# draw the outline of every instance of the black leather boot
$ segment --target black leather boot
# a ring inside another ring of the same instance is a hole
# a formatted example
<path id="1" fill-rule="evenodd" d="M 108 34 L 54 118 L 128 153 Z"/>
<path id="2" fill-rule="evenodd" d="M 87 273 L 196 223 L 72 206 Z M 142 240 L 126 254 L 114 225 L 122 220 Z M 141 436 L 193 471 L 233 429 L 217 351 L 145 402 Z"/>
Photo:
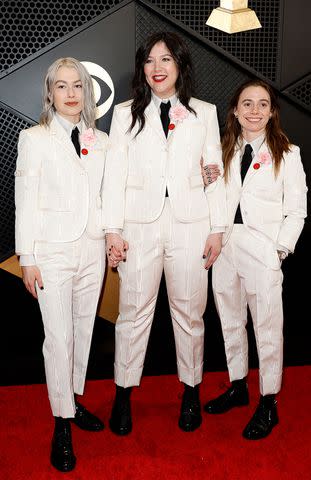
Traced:
<path id="1" fill-rule="evenodd" d="M 185 389 L 183 395 L 180 414 L 179 421 L 179 426 L 183 431 L 188 432 L 196 430 L 202 423 L 201 408 L 199 396 L 199 385 L 192 387 L 185 384 Z"/>
<path id="2" fill-rule="evenodd" d="M 248 389 L 245 377 L 244 379 L 232 381 L 231 387 L 225 392 L 216 398 L 210 401 L 204 406 L 204 410 L 208 413 L 213 414 L 219 414 L 224 413 L 235 407 L 245 406 L 249 404 L 249 398 Z"/>
<path id="3" fill-rule="evenodd" d="M 248 423 L 243 432 L 243 437 L 250 440 L 255 440 L 264 438 L 268 436 L 271 432 L 274 426 L 278 425 L 277 403 L 275 397 L 272 393 L 271 395 L 260 396 L 260 400 L 255 412 L 249 423 Z"/>
<path id="4" fill-rule="evenodd" d="M 69 419 L 65 419 L 60 417 L 55 417 L 55 425 L 51 448 L 51 457 L 50 455 L 51 464 L 58 470 L 63 472 L 67 472 L 73 470 L 76 464 L 76 458 L 73 451 L 72 441 L 71 434 L 71 427 Z"/>
<path id="5" fill-rule="evenodd" d="M 84 430 L 91 431 L 100 431 L 104 429 L 104 425 L 102 421 L 97 417 L 91 413 L 82 405 L 79 402 L 75 401 L 76 409 L 75 417 L 70 420 L 80 428 Z"/>
<path id="6" fill-rule="evenodd" d="M 109 423 L 112 432 L 118 435 L 126 435 L 130 433 L 132 429 L 131 409 L 130 400 L 130 395 L 133 387 L 128 387 L 126 388 L 116 385 L 116 394 Z"/>

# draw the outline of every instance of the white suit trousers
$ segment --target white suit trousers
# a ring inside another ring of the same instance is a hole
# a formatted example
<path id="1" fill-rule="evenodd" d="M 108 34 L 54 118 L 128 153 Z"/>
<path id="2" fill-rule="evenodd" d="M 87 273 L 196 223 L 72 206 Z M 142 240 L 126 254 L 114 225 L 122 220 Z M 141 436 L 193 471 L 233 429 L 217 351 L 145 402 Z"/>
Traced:
<path id="1" fill-rule="evenodd" d="M 202 382 L 203 363 L 204 331 L 203 314 L 205 310 L 207 297 L 207 272 L 204 268 L 205 262 L 202 257 L 205 244 L 209 231 L 209 220 L 192 223 L 182 223 L 173 218 L 168 198 L 166 200 L 162 214 L 157 220 L 151 223 L 138 224 L 130 223 L 126 224 L 123 236 L 130 243 L 126 261 L 119 264 L 120 286 L 120 297 L 119 316 L 116 326 L 115 383 L 124 387 L 139 385 L 140 381 L 162 273 L 164 270 L 175 339 L 178 374 L 180 381 L 192 386 Z"/>
<path id="2" fill-rule="evenodd" d="M 251 313 L 256 341 L 259 363 L 260 391 L 262 395 L 275 394 L 281 389 L 283 354 L 283 332 L 282 285 L 283 275 L 280 267 L 273 270 L 264 263 L 266 248 L 265 240 L 257 238 L 246 229 L 245 225 L 234 225 L 233 230 L 228 242 L 223 248 L 221 254 L 213 267 L 213 288 L 216 305 L 221 322 L 224 339 L 229 376 L 231 381 L 243 378 L 248 374 L 248 345 L 246 328 L 247 318 L 247 303 Z M 271 254 L 277 255 L 277 252 L 271 249 Z"/>
<path id="3" fill-rule="evenodd" d="M 37 242 L 35 248 L 36 263 L 42 275 L 44 290 L 37 289 L 39 303 L 42 316 L 45 334 L 43 349 L 46 376 L 49 398 L 53 415 L 65 418 L 75 416 L 75 410 L 74 393 L 79 394 L 83 393 L 93 327 L 99 297 L 102 285 L 105 265 L 105 250 L 104 239 L 96 240 L 90 239 L 85 232 L 77 241 L 65 243 L 49 243 Z"/>

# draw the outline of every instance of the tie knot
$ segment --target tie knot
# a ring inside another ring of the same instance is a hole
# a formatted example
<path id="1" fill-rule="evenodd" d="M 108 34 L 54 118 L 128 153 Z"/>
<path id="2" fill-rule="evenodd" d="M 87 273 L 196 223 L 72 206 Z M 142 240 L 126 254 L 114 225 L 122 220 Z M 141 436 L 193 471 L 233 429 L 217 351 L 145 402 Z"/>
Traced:
<path id="1" fill-rule="evenodd" d="M 78 138 L 79 134 L 79 130 L 77 126 L 72 130 L 71 134 L 71 138 Z"/>
<path id="2" fill-rule="evenodd" d="M 168 114 L 168 113 L 171 107 L 171 104 L 169 100 L 167 103 L 163 102 L 161 102 L 160 106 L 161 114 L 169 115 Z"/>
<path id="3" fill-rule="evenodd" d="M 244 154 L 248 154 L 247 155 L 251 154 L 253 150 L 251 145 L 250 144 L 246 144 L 244 152 Z"/>

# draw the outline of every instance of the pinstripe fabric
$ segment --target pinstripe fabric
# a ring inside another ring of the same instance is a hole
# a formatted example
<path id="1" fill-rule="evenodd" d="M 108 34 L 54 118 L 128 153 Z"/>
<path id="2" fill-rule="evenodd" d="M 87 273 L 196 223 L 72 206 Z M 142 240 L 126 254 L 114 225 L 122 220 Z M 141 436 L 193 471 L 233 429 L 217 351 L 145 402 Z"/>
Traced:
<path id="1" fill-rule="evenodd" d="M 52 411 L 54 416 L 73 417 L 75 413 L 74 398 L 74 393 L 82 394 L 83 392 L 91 339 L 98 300 L 102 284 L 105 265 L 105 255 L 104 240 L 91 240 L 85 232 L 77 241 L 65 243 L 51 243 L 37 242 L 35 248 L 35 258 L 42 275 L 44 290 L 38 289 L 38 297 L 44 326 L 45 338 L 43 346 L 48 392 Z"/>
<path id="2" fill-rule="evenodd" d="M 169 200 L 166 199 L 164 208 L 160 217 L 152 223 L 138 224 L 130 223 L 126 224 L 123 235 L 130 245 L 126 262 L 119 265 L 120 285 L 120 313 L 116 326 L 116 345 L 115 380 L 118 385 L 126 387 L 134 385 L 139 385 L 156 302 L 161 275 L 164 268 L 175 338 L 179 380 L 193 386 L 202 381 L 203 361 L 204 325 L 202 317 L 205 309 L 207 297 L 207 272 L 204 268 L 203 251 L 209 231 L 209 220 L 193 223 L 182 223 L 173 218 Z"/>
<path id="3" fill-rule="evenodd" d="M 249 305 L 255 333 L 260 370 L 260 391 L 262 395 L 278 393 L 281 387 L 282 375 L 283 345 L 283 336 L 282 283 L 283 277 L 276 251 L 270 251 L 271 259 L 271 264 L 278 262 L 278 267 L 271 268 L 267 266 L 266 248 L 265 241 L 252 235 L 244 225 L 235 225 L 228 243 L 224 246 L 220 255 L 213 268 L 213 288 L 217 309 L 221 320 L 230 379 L 231 381 L 243 378 L 248 374 L 248 351 L 247 336 L 245 328 L 247 320 L 247 304 Z"/>

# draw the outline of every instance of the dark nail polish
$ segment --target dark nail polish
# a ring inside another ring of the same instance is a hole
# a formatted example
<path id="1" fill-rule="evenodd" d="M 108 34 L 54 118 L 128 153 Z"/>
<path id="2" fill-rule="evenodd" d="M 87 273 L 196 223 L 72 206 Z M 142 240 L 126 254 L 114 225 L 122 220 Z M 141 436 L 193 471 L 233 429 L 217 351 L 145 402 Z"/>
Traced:
<path id="1" fill-rule="evenodd" d="M 204 256 L 201 258 L 206 259 L 206 255 L 202 255 Z"/>
<path id="2" fill-rule="evenodd" d="M 40 287 L 41 290 L 45 290 L 44 289 L 43 285 L 42 287 Z"/>
<path id="3" fill-rule="evenodd" d="M 123 262 L 126 262 L 126 259 L 123 259 Z"/>

